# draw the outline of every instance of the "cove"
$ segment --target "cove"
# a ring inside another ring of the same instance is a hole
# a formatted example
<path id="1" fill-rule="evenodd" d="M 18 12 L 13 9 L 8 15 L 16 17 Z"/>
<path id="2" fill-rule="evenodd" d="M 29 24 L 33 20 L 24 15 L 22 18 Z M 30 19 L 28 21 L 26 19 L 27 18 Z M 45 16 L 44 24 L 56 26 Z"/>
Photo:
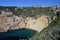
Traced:
<path id="1" fill-rule="evenodd" d="M 30 38 L 36 34 L 38 32 L 36 30 L 28 29 L 22 28 L 22 29 L 10 30 L 9 30 L 6 32 L 0 32 L 0 39 L 3 39 L 7 37 L 12 37 L 16 36 L 17 37 L 21 37 L 19 38 L 23 37 L 26 38 L 24 37 L 29 38 Z"/>

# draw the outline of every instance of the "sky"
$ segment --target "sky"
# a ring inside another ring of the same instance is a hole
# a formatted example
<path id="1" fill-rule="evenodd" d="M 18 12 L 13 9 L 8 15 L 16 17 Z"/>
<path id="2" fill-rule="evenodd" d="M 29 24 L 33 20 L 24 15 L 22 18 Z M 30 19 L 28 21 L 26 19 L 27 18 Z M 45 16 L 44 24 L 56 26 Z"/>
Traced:
<path id="1" fill-rule="evenodd" d="M 18 6 L 22 7 L 31 6 L 51 6 L 56 5 L 60 5 L 60 0 L 0 0 L 0 6 Z"/>

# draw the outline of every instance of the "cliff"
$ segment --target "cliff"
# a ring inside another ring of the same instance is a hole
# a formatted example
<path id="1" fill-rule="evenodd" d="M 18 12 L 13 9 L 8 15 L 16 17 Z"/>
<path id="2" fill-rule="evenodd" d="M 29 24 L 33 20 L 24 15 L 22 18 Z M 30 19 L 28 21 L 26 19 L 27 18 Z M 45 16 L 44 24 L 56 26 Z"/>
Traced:
<path id="1" fill-rule="evenodd" d="M 55 21 L 56 16 L 57 15 L 53 14 L 54 13 L 50 11 L 50 7 L 26 7 L 28 8 L 24 7 L 23 8 L 11 7 L 0 7 L 0 12 L 1 10 L 0 14 L 0 32 L 7 32 L 8 30 L 12 30 L 24 28 L 31 29 L 35 30 L 39 32 L 43 30 L 44 28 L 48 27 L 49 23 L 51 23 L 54 19 Z M 3 9 L 1 9 L 1 8 L 2 8 Z M 4 8 L 5 8 L 5 9 L 4 10 Z"/>
<path id="2" fill-rule="evenodd" d="M 22 28 L 32 29 L 38 31 L 39 32 L 41 31 L 49 25 L 49 23 L 51 23 L 52 20 L 51 20 L 51 18 L 48 16 L 47 15 L 42 15 L 36 18 L 33 17 L 26 17 L 26 18 L 24 18 L 22 16 L 19 17 L 19 16 L 15 16 L 15 15 L 13 17 L 4 17 L 4 18 L 2 18 L 3 16 L 0 17 L 1 22 L 0 23 L 2 26 L 0 26 L 0 32 L 5 32 L 9 30 L 21 29 Z M 4 19 L 3 21 L 2 19 Z M 8 18 L 6 19 L 6 18 Z M 2 18 L 2 19 L 1 18 Z"/>

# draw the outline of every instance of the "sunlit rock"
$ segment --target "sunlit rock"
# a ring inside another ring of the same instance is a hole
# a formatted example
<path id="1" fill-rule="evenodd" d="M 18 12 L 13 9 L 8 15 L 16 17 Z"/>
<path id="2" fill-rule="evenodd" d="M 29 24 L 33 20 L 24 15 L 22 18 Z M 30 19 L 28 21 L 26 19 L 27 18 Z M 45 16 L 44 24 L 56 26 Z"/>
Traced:
<path id="1" fill-rule="evenodd" d="M 29 17 L 31 18 L 28 17 L 25 22 L 26 22 L 26 28 L 36 30 L 39 32 L 43 30 L 44 28 L 48 26 L 49 22 L 48 24 L 48 20 L 46 16 L 40 16 L 42 17 L 36 19 Z"/>
<path id="2" fill-rule="evenodd" d="M 50 18 L 49 17 L 45 15 L 41 15 L 41 16 L 36 18 L 32 17 L 27 17 L 23 18 L 21 15 L 20 17 L 18 16 L 13 15 L 12 17 L 3 17 L 5 18 L 0 17 L 0 21 L 1 21 L 3 25 L 5 23 L 5 25 L 1 27 L 0 25 L 0 31 L 3 31 L 12 30 L 24 28 L 31 29 L 35 30 L 39 32 L 43 30 L 44 28 L 48 27 L 50 20 L 49 22 Z M 6 20 L 6 18 L 7 18 L 7 19 Z M 5 20 L 2 20 L 3 19 Z M 7 22 L 5 22 L 5 21 L 6 21 Z"/>

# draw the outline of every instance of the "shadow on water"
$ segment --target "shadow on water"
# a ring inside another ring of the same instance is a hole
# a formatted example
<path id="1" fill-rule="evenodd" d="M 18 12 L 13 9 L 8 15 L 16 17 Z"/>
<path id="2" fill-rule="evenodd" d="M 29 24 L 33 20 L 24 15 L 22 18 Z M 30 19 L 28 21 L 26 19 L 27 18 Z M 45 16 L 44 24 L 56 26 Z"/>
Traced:
<path id="1" fill-rule="evenodd" d="M 1 39 L 6 40 L 7 38 L 7 40 L 11 39 L 12 40 L 16 40 L 20 39 L 18 40 L 23 39 L 29 40 L 27 39 L 30 38 L 36 34 L 38 32 L 36 30 L 28 29 L 23 28 L 23 29 L 11 30 L 10 30 L 6 32 L 0 32 L 0 39 L 3 40 Z"/>
<path id="2" fill-rule="evenodd" d="M 30 40 L 26 37 L 20 37 L 14 36 L 10 36 L 2 39 L 0 40 Z"/>

